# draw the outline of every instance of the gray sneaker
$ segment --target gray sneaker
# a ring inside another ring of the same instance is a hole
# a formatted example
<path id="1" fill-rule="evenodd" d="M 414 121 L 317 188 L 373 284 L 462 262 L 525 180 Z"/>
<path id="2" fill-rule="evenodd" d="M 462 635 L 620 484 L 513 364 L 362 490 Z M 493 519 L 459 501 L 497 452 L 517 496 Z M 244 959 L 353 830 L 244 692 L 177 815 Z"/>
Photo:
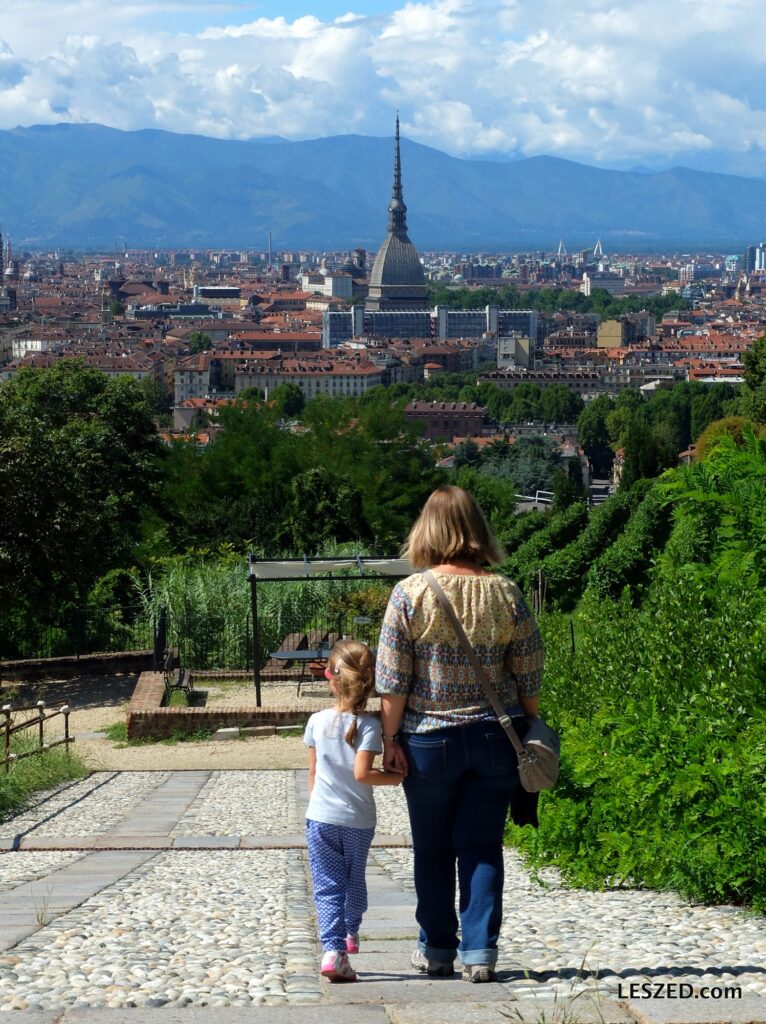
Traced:
<path id="1" fill-rule="evenodd" d="M 497 977 L 496 972 L 492 966 L 484 964 L 470 964 L 463 966 L 462 980 L 474 983 L 480 983 L 497 982 Z"/>
<path id="2" fill-rule="evenodd" d="M 411 963 L 415 970 L 430 977 L 450 977 L 454 975 L 454 966 L 453 962 L 442 962 L 429 959 L 418 946 L 413 953 L 411 959 Z"/>

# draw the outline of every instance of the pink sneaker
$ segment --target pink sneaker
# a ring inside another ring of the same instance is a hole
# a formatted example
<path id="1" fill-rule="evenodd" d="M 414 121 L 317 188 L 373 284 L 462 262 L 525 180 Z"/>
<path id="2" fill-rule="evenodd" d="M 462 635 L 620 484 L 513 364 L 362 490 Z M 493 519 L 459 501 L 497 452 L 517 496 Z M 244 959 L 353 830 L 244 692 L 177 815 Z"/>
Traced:
<path id="1" fill-rule="evenodd" d="M 332 983 L 343 982 L 356 982 L 357 976 L 350 963 L 346 952 L 333 952 L 331 951 L 324 954 L 322 961 L 320 972 L 322 976 Z"/>
<path id="2" fill-rule="evenodd" d="M 349 933 L 346 938 L 346 951 L 350 954 L 357 954 L 359 951 L 359 937 L 358 933 Z"/>

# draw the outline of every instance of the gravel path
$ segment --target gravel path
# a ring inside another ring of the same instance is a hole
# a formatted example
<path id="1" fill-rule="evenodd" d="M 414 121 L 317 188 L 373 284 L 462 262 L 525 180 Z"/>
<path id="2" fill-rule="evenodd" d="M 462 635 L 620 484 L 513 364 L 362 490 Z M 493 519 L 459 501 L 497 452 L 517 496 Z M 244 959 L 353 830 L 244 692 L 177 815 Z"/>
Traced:
<path id="1" fill-rule="evenodd" d="M 76 745 L 78 753 L 91 768 L 132 772 L 148 770 L 217 769 L 276 769 L 305 768 L 307 764 L 306 748 L 300 737 L 279 737 L 273 736 L 226 741 L 186 742 L 171 744 L 156 743 L 133 746 L 118 747 L 108 740 L 78 740 Z"/>
<path id="2" fill-rule="evenodd" d="M 641 890 L 593 892 L 565 887 L 555 870 L 546 869 L 542 883 L 535 882 L 516 851 L 505 850 L 504 918 L 501 933 L 501 968 L 523 967 L 531 976 L 513 989 L 517 996 L 542 993 L 563 996 L 582 990 L 616 996 L 618 985 L 626 979 L 637 982 L 686 982 L 696 985 L 740 985 L 744 991 L 766 996 L 766 917 L 731 907 L 709 907 L 692 905 L 672 894 Z M 374 860 L 405 888 L 414 892 L 411 850 L 391 848 L 373 850 Z M 577 977 L 595 971 L 597 978 Z"/>
<path id="3" fill-rule="evenodd" d="M 261 693 L 263 706 L 297 710 L 317 711 L 332 705 L 333 701 L 325 681 L 307 680 L 302 686 L 298 697 L 296 682 L 267 682 L 262 685 Z M 239 680 L 222 681 L 217 678 L 201 678 L 194 684 L 197 688 L 207 692 L 206 706 L 220 708 L 252 707 L 255 703 L 255 691 L 252 682 Z M 378 711 L 380 704 L 379 699 L 374 697 L 368 701 L 368 711 Z"/>
<path id="4" fill-rule="evenodd" d="M 86 853 L 77 851 L 31 851 L 22 855 L 10 855 L 0 856 L 0 893 L 7 892 L 21 884 L 42 878 L 57 870 L 82 858 Z"/>
<path id="5" fill-rule="evenodd" d="M 194 1006 L 246 1006 L 317 1002 L 321 994 L 315 966 L 315 940 L 302 857 L 299 851 L 218 851 L 160 855 L 43 929 L 0 958 L 0 1010 L 38 1010 L 74 1007 Z"/>
<path id="6" fill-rule="evenodd" d="M 144 862 L 123 860 L 98 892 L 73 899 L 44 928 L 29 927 L 25 937 L 0 957 L 0 1011 L 143 1006 L 235 1006 L 312 1004 L 329 998 L 316 975 L 317 945 L 303 849 L 289 848 L 152 852 Z M 647 982 L 681 982 L 696 986 L 741 986 L 745 994 L 766 998 L 766 918 L 729 907 L 696 907 L 671 894 L 637 890 L 590 892 L 566 888 L 554 869 L 532 876 L 514 850 L 505 852 L 505 916 L 499 946 L 503 988 L 490 998 L 564 1000 L 582 991 L 608 999 L 619 997 L 619 985 Z M 290 771 L 215 771 L 189 805 L 180 800 L 172 835 L 218 837 L 254 834 L 276 837 L 302 834 L 304 777 Z M 416 933 L 411 849 L 375 846 L 370 854 L 373 906 L 362 927 L 368 951 L 359 958 L 364 970 L 378 977 L 355 989 L 352 999 L 375 1002 L 381 977 L 407 978 L 409 949 Z M 6 836 L 19 831 L 21 825 L 59 835 L 116 834 L 169 773 L 128 772 L 91 777 L 41 797 L 35 806 L 1 826 Z M 21 852 L 0 854 L 0 890 L 11 895 L 28 881 L 45 888 L 45 876 L 74 863 L 73 873 L 88 877 L 98 856 L 102 865 L 108 855 Z M 404 792 L 391 788 L 378 790 L 379 835 L 408 832 Z M 460 985 L 444 998 L 471 998 L 471 986 Z M 379 878 L 386 877 L 387 895 L 381 903 Z M 41 820 L 56 809 L 55 825 Z"/>
<path id="7" fill-rule="evenodd" d="M 258 834 L 281 835 L 302 833 L 304 827 L 293 773 L 272 771 L 263 772 L 241 771 L 229 771 L 222 773 L 214 773 L 190 808 L 182 817 L 171 834 L 187 836 L 191 835 L 220 836 Z"/>
<path id="8" fill-rule="evenodd" d="M 107 832 L 168 777 L 166 772 L 145 772 L 128 774 L 114 773 L 97 773 L 73 784 L 66 784 L 53 790 L 38 794 L 35 802 L 21 813 L 0 823 L 0 837 L 12 837 L 34 831 L 35 837 L 58 836 L 82 837 Z"/>

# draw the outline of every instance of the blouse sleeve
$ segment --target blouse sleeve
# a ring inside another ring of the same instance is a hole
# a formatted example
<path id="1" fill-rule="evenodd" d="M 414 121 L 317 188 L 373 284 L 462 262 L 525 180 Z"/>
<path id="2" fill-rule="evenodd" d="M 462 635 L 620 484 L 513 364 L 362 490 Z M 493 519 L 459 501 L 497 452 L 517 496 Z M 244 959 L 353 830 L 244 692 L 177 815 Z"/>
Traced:
<path id="1" fill-rule="evenodd" d="M 376 690 L 378 694 L 389 694 L 399 696 L 407 696 L 411 690 L 413 667 L 413 640 L 411 632 L 411 608 L 409 599 L 398 583 L 392 591 L 383 621 L 376 657 Z"/>
<path id="2" fill-rule="evenodd" d="M 542 639 L 535 620 L 523 596 L 518 591 L 514 601 L 514 615 L 515 627 L 514 634 L 506 650 L 505 663 L 515 680 L 519 695 L 525 697 L 537 697 L 541 688 L 544 660 Z"/>

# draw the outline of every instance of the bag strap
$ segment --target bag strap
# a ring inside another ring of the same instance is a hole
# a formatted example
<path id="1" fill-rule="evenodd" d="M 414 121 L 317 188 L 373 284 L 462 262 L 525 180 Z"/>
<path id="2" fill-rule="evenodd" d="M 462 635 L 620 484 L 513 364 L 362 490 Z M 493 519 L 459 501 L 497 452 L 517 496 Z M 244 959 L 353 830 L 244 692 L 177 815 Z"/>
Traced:
<path id="1" fill-rule="evenodd" d="M 430 568 L 424 574 L 425 579 L 435 594 L 442 608 L 447 616 L 464 651 L 470 662 L 476 676 L 482 686 L 489 701 L 503 728 L 519 756 L 526 757 L 526 751 L 489 678 L 465 632 L 452 605 Z"/>

